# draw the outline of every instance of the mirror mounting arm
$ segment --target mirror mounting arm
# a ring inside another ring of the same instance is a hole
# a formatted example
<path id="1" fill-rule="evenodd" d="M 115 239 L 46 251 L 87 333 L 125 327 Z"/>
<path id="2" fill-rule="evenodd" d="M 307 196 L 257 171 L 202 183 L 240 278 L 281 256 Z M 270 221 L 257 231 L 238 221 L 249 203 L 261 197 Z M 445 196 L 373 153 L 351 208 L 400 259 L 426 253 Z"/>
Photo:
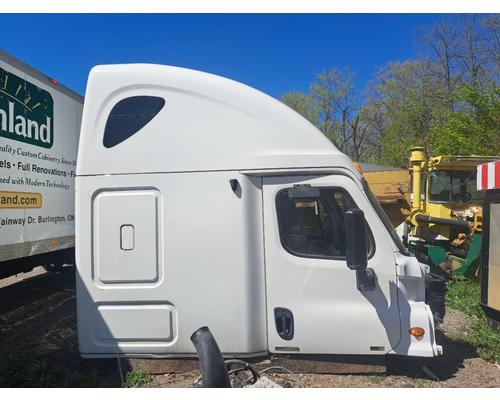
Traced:
<path id="1" fill-rule="evenodd" d="M 374 270 L 371 268 L 367 268 L 362 270 L 356 270 L 356 275 L 357 289 L 360 291 L 367 291 L 374 290 L 376 285 L 376 276 Z"/>

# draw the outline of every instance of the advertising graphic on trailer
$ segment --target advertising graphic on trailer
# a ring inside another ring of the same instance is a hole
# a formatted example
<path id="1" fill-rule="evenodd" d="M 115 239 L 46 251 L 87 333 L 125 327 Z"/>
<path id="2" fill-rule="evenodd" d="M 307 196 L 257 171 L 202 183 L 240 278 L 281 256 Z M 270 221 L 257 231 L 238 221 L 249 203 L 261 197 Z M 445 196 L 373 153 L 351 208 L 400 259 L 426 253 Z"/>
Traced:
<path id="1" fill-rule="evenodd" d="M 0 246 L 43 241 L 49 239 L 47 246 L 55 248 L 30 249 L 31 254 L 44 251 L 54 250 L 61 246 L 57 238 L 66 238 L 74 236 L 74 182 L 77 146 L 81 109 L 81 103 L 50 86 L 49 82 L 45 83 L 37 81 L 25 73 L 0 62 Z M 66 239 L 64 247 L 69 246 Z M 0 255 L 0 262 L 5 257 Z"/>

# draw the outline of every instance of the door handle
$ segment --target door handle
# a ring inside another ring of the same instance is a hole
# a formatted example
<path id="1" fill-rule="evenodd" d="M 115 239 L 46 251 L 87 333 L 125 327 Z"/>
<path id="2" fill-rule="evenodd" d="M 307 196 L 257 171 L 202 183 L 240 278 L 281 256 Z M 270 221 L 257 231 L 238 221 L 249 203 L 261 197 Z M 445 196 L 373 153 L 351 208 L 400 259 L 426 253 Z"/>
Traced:
<path id="1" fill-rule="evenodd" d="M 280 337 L 285 340 L 292 340 L 294 335 L 294 322 L 293 313 L 288 309 L 279 307 L 274 309 L 276 329 Z"/>

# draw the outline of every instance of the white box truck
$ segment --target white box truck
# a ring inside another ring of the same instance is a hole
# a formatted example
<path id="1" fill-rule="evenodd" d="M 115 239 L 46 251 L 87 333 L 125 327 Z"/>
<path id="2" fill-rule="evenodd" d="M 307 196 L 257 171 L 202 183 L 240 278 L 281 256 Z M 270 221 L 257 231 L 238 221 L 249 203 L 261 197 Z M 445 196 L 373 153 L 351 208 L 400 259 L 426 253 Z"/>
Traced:
<path id="1" fill-rule="evenodd" d="M 58 269 L 62 264 L 74 262 L 74 183 L 78 140 L 83 104 L 83 97 L 6 53 L 0 50 L 0 278 L 21 272 L 26 272 L 40 264 L 49 269 Z"/>
<path id="2" fill-rule="evenodd" d="M 432 357 L 443 352 L 435 338 L 433 315 L 425 300 L 424 277 L 429 269 L 407 253 L 385 215 L 351 160 L 309 122 L 282 103 L 248 86 L 206 73 L 166 66 L 137 64 L 93 67 L 89 77 L 83 114 L 76 176 L 76 242 L 78 339 L 82 357 L 140 356 L 145 357 L 181 357 L 197 355 L 189 336 L 199 328 L 208 325 L 225 356 L 249 357 L 270 354 L 395 354 Z"/>

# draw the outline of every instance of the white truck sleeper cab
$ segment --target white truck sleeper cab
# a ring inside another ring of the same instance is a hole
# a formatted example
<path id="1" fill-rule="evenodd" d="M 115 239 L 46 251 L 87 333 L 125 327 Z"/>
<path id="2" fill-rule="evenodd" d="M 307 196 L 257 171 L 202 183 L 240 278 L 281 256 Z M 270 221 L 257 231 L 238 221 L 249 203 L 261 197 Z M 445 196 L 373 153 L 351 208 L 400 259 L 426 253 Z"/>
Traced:
<path id="1" fill-rule="evenodd" d="M 318 354 L 398 354 L 433 357 L 442 351 L 435 341 L 433 316 L 425 302 L 424 276 L 427 268 L 405 253 L 382 211 L 351 161 L 308 121 L 275 99 L 239 83 L 205 73 L 173 67 L 137 64 L 94 67 L 90 74 L 85 98 L 76 177 L 76 236 L 78 337 L 82 357 L 114 357 L 118 354 L 147 357 L 182 357 L 196 354 L 189 336 L 203 325 L 210 327 L 224 355 L 244 357 L 272 353 Z M 369 269 L 351 270 L 354 247 L 362 248 L 360 260 Z M 352 232 L 346 219 L 361 226 L 359 243 L 347 239 Z"/>

